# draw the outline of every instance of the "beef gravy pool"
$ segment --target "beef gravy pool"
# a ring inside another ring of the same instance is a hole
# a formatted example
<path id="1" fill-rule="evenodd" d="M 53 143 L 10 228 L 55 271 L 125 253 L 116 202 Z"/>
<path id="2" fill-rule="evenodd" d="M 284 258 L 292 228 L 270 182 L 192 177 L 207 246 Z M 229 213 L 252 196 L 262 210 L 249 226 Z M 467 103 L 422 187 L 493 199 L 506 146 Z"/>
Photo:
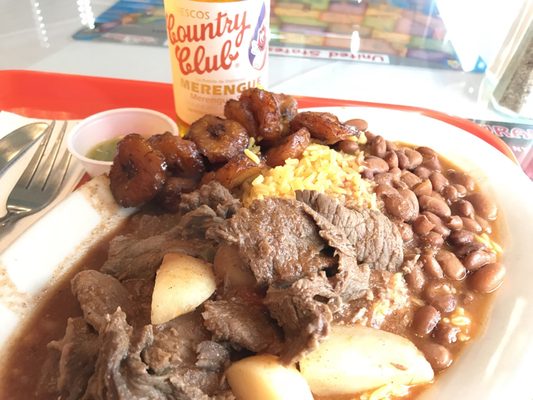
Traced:
<path id="1" fill-rule="evenodd" d="M 41 379 L 42 373 L 47 367 L 45 362 L 48 354 L 47 345 L 51 340 L 58 340 L 63 336 L 68 318 L 82 316 L 82 312 L 70 288 L 70 280 L 79 270 L 92 269 L 99 270 L 107 258 L 110 237 L 107 237 L 87 253 L 79 263 L 52 287 L 45 294 L 35 310 L 25 321 L 10 343 L 10 349 L 3 364 L 0 381 L 0 391 L 5 398 L 16 400 L 35 398 L 38 386 L 44 384 Z M 458 294 L 454 310 L 459 305 L 472 319 L 467 336 L 460 339 L 455 338 L 453 343 L 449 343 L 447 347 L 454 362 L 470 339 L 480 335 L 494 294 L 477 294 L 470 290 L 465 279 L 459 280 L 445 279 L 446 283 L 453 286 L 453 292 Z M 436 341 L 442 341 L 446 335 L 457 335 L 457 332 L 436 332 L 443 337 L 435 341 L 434 335 L 422 337 L 413 331 L 412 327 L 396 329 L 395 326 L 405 326 L 400 323 L 396 325 L 394 320 L 389 320 L 383 329 L 405 336 L 420 348 L 431 346 Z M 127 222 L 110 236 L 115 236 L 129 232 L 136 227 Z M 405 399 L 415 399 L 425 388 L 425 384 L 413 389 Z M 453 169 L 459 171 L 453 164 L 441 158 L 442 171 Z M 498 224 L 492 224 L 491 239 L 499 239 Z M 354 396 L 340 397 L 315 397 L 321 400 L 344 400 Z M 38 398 L 45 400 L 51 400 L 57 398 L 56 394 L 45 395 L 41 393 Z M 412 282 L 408 279 L 409 287 L 418 285 L 414 276 Z M 381 146 L 370 141 L 369 146 Z M 451 248 L 444 243 L 445 250 Z M 418 320 L 425 320 L 423 315 Z"/>

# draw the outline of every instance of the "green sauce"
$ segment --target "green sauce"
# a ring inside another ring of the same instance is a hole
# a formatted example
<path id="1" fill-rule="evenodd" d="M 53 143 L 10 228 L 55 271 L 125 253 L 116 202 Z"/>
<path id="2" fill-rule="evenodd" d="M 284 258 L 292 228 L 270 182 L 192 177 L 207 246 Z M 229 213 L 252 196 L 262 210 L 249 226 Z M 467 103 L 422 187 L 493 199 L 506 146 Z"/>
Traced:
<path id="1" fill-rule="evenodd" d="M 111 139 L 101 142 L 93 147 L 87 154 L 87 157 L 99 161 L 112 161 L 116 153 L 117 144 L 123 137 L 116 137 Z"/>

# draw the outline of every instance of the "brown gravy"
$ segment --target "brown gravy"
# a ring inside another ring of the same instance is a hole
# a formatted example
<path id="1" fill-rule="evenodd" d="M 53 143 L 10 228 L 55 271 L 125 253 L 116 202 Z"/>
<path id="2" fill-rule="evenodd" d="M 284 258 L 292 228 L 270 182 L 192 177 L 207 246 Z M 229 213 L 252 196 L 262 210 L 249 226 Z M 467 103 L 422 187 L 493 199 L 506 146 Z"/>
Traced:
<path id="1" fill-rule="evenodd" d="M 53 395 L 47 396 L 41 394 L 37 397 L 37 389 L 40 383 L 40 376 L 48 354 L 47 344 L 51 341 L 60 339 L 64 334 L 68 318 L 82 316 L 81 309 L 77 300 L 72 293 L 70 282 L 77 272 L 88 269 L 99 269 L 106 260 L 110 238 L 106 237 L 102 239 L 69 271 L 47 291 L 30 316 L 24 321 L 23 325 L 13 337 L 10 343 L 10 350 L 4 355 L 8 358 L 3 362 L 3 367 L 0 373 L 0 392 L 5 399 L 25 399 L 38 398 L 44 400 L 52 400 L 58 397 Z M 125 226 L 116 231 L 113 235 L 120 234 Z"/>

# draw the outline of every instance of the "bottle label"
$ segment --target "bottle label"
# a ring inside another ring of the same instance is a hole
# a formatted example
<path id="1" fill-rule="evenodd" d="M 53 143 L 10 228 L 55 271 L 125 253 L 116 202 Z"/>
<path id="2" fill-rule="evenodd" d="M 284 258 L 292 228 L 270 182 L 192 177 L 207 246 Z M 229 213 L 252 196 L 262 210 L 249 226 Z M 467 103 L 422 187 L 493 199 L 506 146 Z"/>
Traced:
<path id="1" fill-rule="evenodd" d="M 258 86 L 265 87 L 268 64 L 269 0 L 249 0 L 219 3 L 184 0 L 165 0 L 166 25 L 172 70 L 175 107 L 179 118 L 189 124 L 206 114 L 222 115 L 225 102 L 231 98 L 237 98 L 241 92 L 248 88 Z"/>

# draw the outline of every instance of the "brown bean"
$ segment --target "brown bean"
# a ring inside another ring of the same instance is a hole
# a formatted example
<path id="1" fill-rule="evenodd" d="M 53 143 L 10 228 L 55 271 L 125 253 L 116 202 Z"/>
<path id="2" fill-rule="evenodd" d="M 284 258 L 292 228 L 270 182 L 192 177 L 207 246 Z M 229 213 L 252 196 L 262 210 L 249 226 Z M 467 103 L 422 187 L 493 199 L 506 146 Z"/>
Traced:
<path id="1" fill-rule="evenodd" d="M 452 204 L 453 211 L 454 210 L 458 214 L 461 216 L 468 217 L 473 217 L 474 215 L 474 208 L 470 202 L 466 200 L 459 200 Z"/>
<path id="2" fill-rule="evenodd" d="M 426 215 L 420 215 L 414 220 L 413 225 L 413 231 L 419 235 L 423 236 L 428 234 L 435 226 L 435 224 L 430 221 L 429 220 Z"/>
<path id="3" fill-rule="evenodd" d="M 449 185 L 449 182 L 443 174 L 439 172 L 435 171 L 434 172 L 433 171 L 429 177 L 430 181 L 431 179 L 432 185 L 434 190 L 440 193 L 445 187 Z"/>
<path id="4" fill-rule="evenodd" d="M 439 311 L 434 307 L 430 305 L 426 305 L 417 309 L 414 314 L 411 325 L 412 330 L 416 335 L 420 337 L 424 337 L 431 333 L 436 326 L 440 320 L 441 316 Z"/>
<path id="5" fill-rule="evenodd" d="M 355 127 L 360 131 L 364 131 L 363 132 L 367 131 L 368 127 L 368 124 L 366 120 L 360 119 L 351 119 L 347 121 L 343 124 Z"/>
<path id="6" fill-rule="evenodd" d="M 500 287 L 505 277 L 506 270 L 503 264 L 499 263 L 493 263 L 485 266 L 476 271 L 470 276 L 468 281 L 469 285 L 474 291 L 482 293 L 490 293 L 494 291 Z"/>
<path id="7" fill-rule="evenodd" d="M 410 224 L 402 222 L 397 222 L 396 224 L 397 226 L 403 241 L 408 242 L 412 240 L 414 236 L 412 228 Z"/>
<path id="8" fill-rule="evenodd" d="M 468 200 L 473 206 L 475 210 L 476 214 L 480 215 L 481 217 L 490 221 L 495 220 L 497 216 L 498 209 L 496 204 L 493 199 L 484 193 L 477 192 L 466 196 L 466 200 Z"/>
<path id="9" fill-rule="evenodd" d="M 433 213 L 428 211 L 424 211 L 422 214 L 426 216 L 430 221 L 436 225 L 442 225 L 443 222 L 442 222 L 441 218 L 436 215 Z"/>
<path id="10" fill-rule="evenodd" d="M 444 323 L 441 320 L 433 332 L 433 336 L 437 342 L 445 345 L 450 344 L 457 342 L 457 335 L 461 332 L 460 328 L 452 325 Z"/>
<path id="11" fill-rule="evenodd" d="M 399 168 L 395 167 L 396 168 L 391 168 L 389 171 L 389 173 L 391 173 L 393 177 L 393 181 L 397 181 L 400 180 L 401 174 L 402 171 Z"/>
<path id="12" fill-rule="evenodd" d="M 375 188 L 374 192 L 379 196 L 387 195 L 391 196 L 395 195 L 399 195 L 398 191 L 389 184 L 387 183 L 381 183 Z"/>
<path id="13" fill-rule="evenodd" d="M 443 295 L 451 294 L 453 290 L 453 286 L 448 282 L 444 280 L 430 280 L 427 284 L 424 291 L 423 295 L 427 302 L 432 302 L 436 298 Z"/>
<path id="14" fill-rule="evenodd" d="M 416 293 L 418 293 L 423 289 L 426 282 L 426 279 L 424 274 L 419 263 L 416 263 L 409 273 L 406 274 L 405 278 L 408 285 L 410 289 Z"/>
<path id="15" fill-rule="evenodd" d="M 475 217 L 474 217 L 476 221 L 481 227 L 482 231 L 488 234 L 491 234 L 492 232 L 492 228 L 489 222 L 483 218 L 480 218 L 482 217 L 476 215 Z"/>
<path id="16" fill-rule="evenodd" d="M 419 209 L 418 205 L 418 201 L 415 194 L 411 191 L 407 189 L 402 189 L 398 191 L 399 195 L 384 195 L 384 201 L 385 207 L 388 213 L 393 216 L 403 221 L 409 221 L 414 219 L 418 215 Z"/>
<path id="17" fill-rule="evenodd" d="M 433 190 L 430 196 L 439 200 L 445 203 L 446 205 L 446 199 L 439 193 Z"/>
<path id="18" fill-rule="evenodd" d="M 387 151 L 384 157 L 383 158 L 388 164 L 390 169 L 394 168 L 397 168 L 398 166 L 398 159 L 396 153 L 393 151 Z"/>
<path id="19" fill-rule="evenodd" d="M 439 224 L 441 225 L 436 225 L 433 231 L 442 236 L 445 238 L 449 236 L 451 232 L 452 231 L 443 224 Z"/>
<path id="20" fill-rule="evenodd" d="M 365 159 L 364 163 L 366 167 L 366 169 L 370 171 L 374 174 L 376 174 L 386 172 L 390 169 L 388 165 L 383 159 L 373 156 L 370 156 Z"/>
<path id="21" fill-rule="evenodd" d="M 465 278 L 466 274 L 466 270 L 461 262 L 455 255 L 455 254 L 449 251 L 441 249 L 437 254 L 436 257 L 444 272 L 450 279 L 457 280 L 461 280 Z"/>
<path id="22" fill-rule="evenodd" d="M 398 160 L 398 167 L 401 169 L 407 169 L 407 168 L 409 165 L 409 159 L 403 150 L 397 150 L 396 153 Z"/>
<path id="23" fill-rule="evenodd" d="M 448 241 L 455 246 L 460 246 L 472 243 L 475 240 L 474 233 L 471 232 L 466 230 L 458 230 L 451 232 L 451 233 L 448 238 Z"/>
<path id="24" fill-rule="evenodd" d="M 381 158 L 383 158 L 386 152 L 386 144 L 385 139 L 381 136 L 378 135 L 372 140 L 370 152 L 375 156 Z"/>
<path id="25" fill-rule="evenodd" d="M 433 231 L 442 236 L 448 236 L 450 233 L 450 229 L 447 228 L 444 224 L 440 217 L 428 211 L 424 211 L 422 214 L 426 216 L 435 226 L 433 229 Z"/>
<path id="26" fill-rule="evenodd" d="M 467 193 L 467 189 L 463 186 L 459 184 L 454 184 L 450 186 L 453 186 L 457 191 L 458 198 L 463 198 Z"/>
<path id="27" fill-rule="evenodd" d="M 411 172 L 409 171 L 403 171 L 400 179 L 405 183 L 406 183 L 409 188 L 413 188 L 416 185 L 421 182 L 421 179 Z"/>
<path id="28" fill-rule="evenodd" d="M 367 140 L 367 143 L 370 143 L 376 136 L 375 134 L 371 132 L 367 130 L 364 131 L 365 136 Z M 352 120 L 345 122 L 345 125 L 356 126 L 351 124 L 348 124 L 349 121 L 350 123 Z"/>
<path id="29" fill-rule="evenodd" d="M 431 158 L 437 156 L 437 153 L 432 149 L 428 147 L 424 146 L 420 146 L 415 149 L 425 158 Z"/>
<path id="30" fill-rule="evenodd" d="M 399 148 L 398 144 L 392 141 L 386 141 L 387 147 L 387 151 L 397 151 Z"/>
<path id="31" fill-rule="evenodd" d="M 350 140 L 342 140 L 336 144 L 338 150 L 339 150 L 347 154 L 349 154 L 353 155 L 358 153 L 360 149 L 359 150 L 359 145 L 356 141 Z"/>
<path id="32" fill-rule="evenodd" d="M 447 217 L 451 216 L 451 211 L 449 206 L 443 201 L 439 199 L 430 196 L 422 195 L 419 199 L 420 208 L 425 211 L 431 212 L 438 216 L 443 217 Z"/>
<path id="33" fill-rule="evenodd" d="M 420 196 L 425 195 L 430 195 L 432 191 L 432 187 L 431 182 L 429 179 L 424 179 L 423 181 L 414 186 L 413 190 L 416 195 L 420 197 Z"/>
<path id="34" fill-rule="evenodd" d="M 461 185 L 467 189 L 469 191 L 473 191 L 475 188 L 475 183 L 474 179 L 467 174 L 463 172 L 451 169 L 447 171 L 447 175 L 450 181 L 457 184 Z"/>
<path id="35" fill-rule="evenodd" d="M 433 170 L 440 171 L 442 168 L 439 160 L 438 157 L 434 157 L 432 158 L 425 158 L 421 165 L 431 170 Z"/>
<path id="36" fill-rule="evenodd" d="M 475 241 L 471 243 L 463 246 L 459 246 L 454 249 L 454 251 L 457 256 L 462 258 L 466 256 L 472 252 L 475 251 L 482 249 L 486 249 L 485 245 L 477 241 Z"/>
<path id="37" fill-rule="evenodd" d="M 461 217 L 462 223 L 465 230 L 475 233 L 481 233 L 482 231 L 481 225 L 474 219 L 466 217 Z"/>
<path id="38" fill-rule="evenodd" d="M 376 184 L 385 184 L 390 185 L 393 179 L 393 175 L 392 174 L 388 172 L 383 172 L 385 173 L 381 173 L 374 175 L 373 179 Z"/>
<path id="39" fill-rule="evenodd" d="M 408 159 L 408 165 L 409 166 L 405 167 L 411 170 L 414 169 L 420 165 L 423 161 L 423 157 L 422 156 L 419 152 L 415 150 L 410 148 L 405 148 L 404 153 Z"/>
<path id="40" fill-rule="evenodd" d="M 452 356 L 449 350 L 445 347 L 439 344 L 433 343 L 422 343 L 419 347 L 425 357 L 431 365 L 433 369 L 437 371 L 442 370 L 447 368 L 451 365 L 453 361 Z"/>
<path id="41" fill-rule="evenodd" d="M 434 278 L 441 279 L 444 277 L 443 271 L 440 265 L 431 253 L 425 253 L 420 256 L 420 260 L 422 264 L 424 271 L 430 276 Z"/>
<path id="42" fill-rule="evenodd" d="M 452 230 L 459 230 L 463 229 L 463 222 L 462 218 L 456 215 L 452 215 L 447 219 L 445 223 L 448 228 Z"/>
<path id="43" fill-rule="evenodd" d="M 495 253 L 488 251 L 480 250 L 476 250 L 469 253 L 465 258 L 463 262 L 464 266 L 470 271 L 475 271 L 488 264 L 495 263 L 497 258 Z"/>
<path id="44" fill-rule="evenodd" d="M 373 173 L 370 169 L 365 168 L 361 173 L 361 176 L 365 179 L 369 179 L 369 180 L 373 179 L 374 174 Z"/>
<path id="45" fill-rule="evenodd" d="M 436 249 L 441 248 L 444 243 L 444 238 L 439 234 L 433 231 L 431 231 L 426 235 L 421 238 L 422 244 L 426 247 Z"/>
<path id="46" fill-rule="evenodd" d="M 450 294 L 443 295 L 437 296 L 431 301 L 431 305 L 435 307 L 438 310 L 443 313 L 449 313 L 453 312 L 456 308 L 457 304 L 457 300 L 454 295 Z"/>
<path id="47" fill-rule="evenodd" d="M 459 195 L 457 189 L 452 185 L 446 185 L 442 190 L 442 194 L 445 199 L 450 203 L 452 203 L 458 200 L 459 199 Z"/>
<path id="48" fill-rule="evenodd" d="M 426 167 L 420 166 L 416 168 L 415 168 L 413 172 L 419 177 L 422 179 L 428 179 L 432 171 Z"/>
<path id="49" fill-rule="evenodd" d="M 394 182 L 394 187 L 399 190 L 402 189 L 409 189 L 408 185 L 402 181 L 400 180 Z"/>

